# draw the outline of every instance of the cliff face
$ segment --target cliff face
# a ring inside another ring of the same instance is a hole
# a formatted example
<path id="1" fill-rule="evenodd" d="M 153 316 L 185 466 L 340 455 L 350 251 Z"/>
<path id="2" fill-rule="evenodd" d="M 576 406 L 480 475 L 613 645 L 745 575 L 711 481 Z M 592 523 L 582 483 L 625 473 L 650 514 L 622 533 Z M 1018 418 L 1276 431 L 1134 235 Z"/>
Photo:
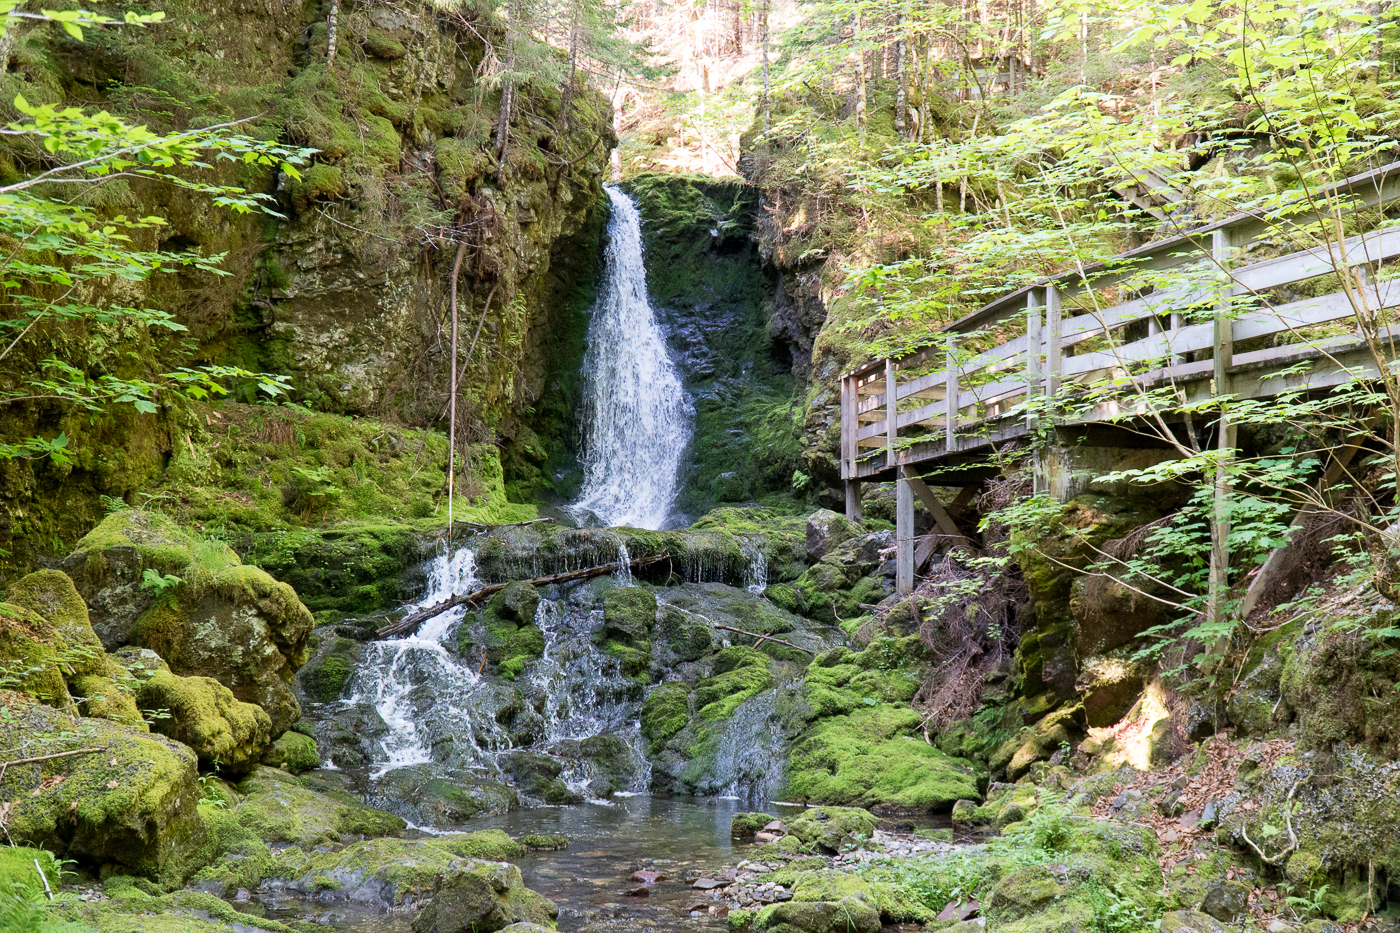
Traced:
<path id="1" fill-rule="evenodd" d="M 561 103 L 558 82 L 536 79 L 518 88 L 503 165 L 496 159 L 500 83 L 486 79 L 487 42 L 503 44 L 503 28 L 489 19 L 425 5 L 340 7 L 337 58 L 327 65 L 327 3 L 196 1 L 163 4 L 168 22 L 139 30 L 90 30 L 82 43 L 47 25 L 12 31 L 0 44 L 0 121 L 20 93 L 30 101 L 97 105 L 164 132 L 252 117 L 241 131 L 319 149 L 300 180 L 238 168 L 211 168 L 210 177 L 275 194 L 284 218 L 234 216 L 181 189 L 123 181 L 105 183 L 88 197 L 115 212 L 161 215 L 169 223 L 147 247 L 224 254 L 221 276 L 190 269 L 160 276 L 119 296 L 123 302 L 157 304 L 190 329 L 181 342 L 78 328 L 62 337 L 91 345 L 93 359 L 129 374 L 162 372 L 190 361 L 234 364 L 290 376 L 297 402 L 316 409 L 415 425 L 438 423 L 447 408 L 450 270 L 462 247 L 458 299 L 464 365 L 461 412 L 468 441 L 497 440 L 508 469 L 547 484 L 537 432 L 566 438 L 570 404 L 543 398 L 568 364 L 549 335 L 576 327 L 592 280 L 602 219 L 601 180 L 612 141 L 608 103 L 588 89 L 575 93 L 566 138 L 556 138 Z M 195 415 L 185 401 L 168 397 L 154 417 L 118 411 L 95 418 L 57 407 L 4 412 L 0 430 L 14 434 L 67 432 L 79 456 L 71 468 L 32 460 L 0 464 L 0 545 L 20 567 L 73 541 L 99 518 L 98 496 L 127 497 L 157 479 Z M 0 154 L 0 174 L 23 173 L 37 164 L 24 152 Z M 24 363 L 38 366 L 43 354 L 36 349 Z"/>

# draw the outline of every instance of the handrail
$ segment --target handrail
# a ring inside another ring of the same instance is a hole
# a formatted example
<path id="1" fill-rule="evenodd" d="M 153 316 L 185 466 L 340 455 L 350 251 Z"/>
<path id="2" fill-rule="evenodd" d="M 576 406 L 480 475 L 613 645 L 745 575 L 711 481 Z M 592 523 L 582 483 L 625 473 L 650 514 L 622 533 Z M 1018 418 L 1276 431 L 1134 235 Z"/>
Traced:
<path id="1" fill-rule="evenodd" d="M 1400 227 L 1381 227 L 1343 240 L 1232 268 L 1232 253 L 1268 225 L 1253 214 L 1238 214 L 1188 233 L 1134 250 L 1089 269 L 1068 271 L 1015 291 L 940 330 L 949 338 L 901 357 L 873 360 L 841 377 L 841 474 L 847 480 L 892 468 L 910 459 L 900 433 L 917 425 L 924 433 L 904 441 L 921 445 L 916 460 L 962 451 L 973 438 L 959 436 L 967 426 L 1004 421 L 1006 412 L 1037 393 L 1055 394 L 1062 379 L 1077 382 L 1161 359 L 1162 366 L 1134 377 L 1142 385 L 1178 380 L 1229 384 L 1234 369 L 1277 370 L 1300 359 L 1315 359 L 1316 385 L 1335 385 L 1340 376 L 1321 372 L 1322 358 L 1356 350 L 1349 336 L 1234 355 L 1234 343 L 1350 318 L 1360 290 L 1373 310 L 1400 308 L 1400 281 L 1373 282 L 1367 271 L 1370 265 L 1400 258 Z M 1065 317 L 1061 309 L 1064 296 L 1148 268 L 1170 269 L 1200 262 L 1207 255 L 1230 275 L 1229 283 L 1207 265 L 1200 280 L 1168 285 L 1142 297 Z M 1246 301 L 1250 295 L 1357 266 L 1356 287 L 1260 310 L 1228 314 L 1221 293 Z M 1399 161 L 1320 189 L 1317 198 L 1353 191 L 1362 207 L 1400 200 Z M 1026 313 L 1027 332 L 959 361 L 953 352 L 958 339 L 980 326 Z M 1299 384 L 1294 372 L 1279 378 L 1262 371 L 1247 378 L 1250 392 L 1272 392 L 1274 383 Z M 944 368 L 900 382 L 899 370 L 928 362 L 942 353 Z M 1214 322 L 1185 324 L 1184 310 L 1214 304 Z M 1112 346 L 1074 355 L 1070 348 L 1095 338 L 1110 339 Z M 1126 340 L 1113 334 L 1146 320 L 1147 336 Z M 993 433 L 1009 438 L 1030 428 L 1004 424 Z M 922 399 L 917 407 L 900 411 L 901 401 Z M 1119 268 L 1131 259 L 1134 269 Z"/>

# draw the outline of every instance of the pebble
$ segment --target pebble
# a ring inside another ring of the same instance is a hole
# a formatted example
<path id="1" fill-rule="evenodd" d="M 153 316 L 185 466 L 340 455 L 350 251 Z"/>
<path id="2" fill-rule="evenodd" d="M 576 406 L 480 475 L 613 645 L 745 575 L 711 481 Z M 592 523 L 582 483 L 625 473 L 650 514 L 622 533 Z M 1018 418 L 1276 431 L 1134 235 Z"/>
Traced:
<path id="1" fill-rule="evenodd" d="M 725 887 L 733 882 L 717 878 L 703 877 L 696 880 L 692 885 L 694 889 L 707 891 Z"/>
<path id="2" fill-rule="evenodd" d="M 632 873 L 629 877 L 630 880 L 649 885 L 665 880 L 666 876 L 656 871 L 644 870 L 640 870 Z"/>

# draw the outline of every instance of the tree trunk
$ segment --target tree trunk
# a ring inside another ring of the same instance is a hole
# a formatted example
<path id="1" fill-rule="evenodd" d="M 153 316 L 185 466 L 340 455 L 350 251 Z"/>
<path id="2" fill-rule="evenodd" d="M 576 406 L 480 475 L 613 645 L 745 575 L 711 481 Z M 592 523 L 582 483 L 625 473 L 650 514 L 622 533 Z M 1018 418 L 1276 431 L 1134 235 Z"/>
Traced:
<path id="1" fill-rule="evenodd" d="M 763 93 L 762 100 L 765 133 L 771 128 L 770 66 L 769 55 L 769 17 L 771 0 L 763 0 L 759 15 L 759 33 L 762 55 L 763 79 Z"/>
<path id="2" fill-rule="evenodd" d="M 857 71 L 857 96 L 856 111 L 858 138 L 863 141 L 866 134 L 867 99 L 865 55 L 861 45 L 862 20 L 859 13 L 853 15 L 853 44 L 855 48 L 854 54 Z"/>
<path id="3" fill-rule="evenodd" d="M 515 42 L 514 35 L 519 26 L 519 2 L 510 3 L 506 37 L 506 55 L 502 80 L 502 97 L 498 125 L 497 152 L 498 167 L 497 172 L 497 184 L 501 183 L 504 176 L 510 119 L 514 95 Z"/>
<path id="4" fill-rule="evenodd" d="M 895 59 L 896 100 L 895 111 L 895 127 L 897 135 L 901 140 L 905 139 L 907 126 L 906 115 L 906 98 L 903 29 L 904 15 L 902 5 L 896 13 L 895 27 L 896 37 L 893 47 Z"/>
<path id="5" fill-rule="evenodd" d="M 340 0 L 332 0 L 328 17 L 328 37 L 327 60 L 328 69 L 334 61 L 337 53 L 338 41 L 338 14 L 340 6 Z"/>

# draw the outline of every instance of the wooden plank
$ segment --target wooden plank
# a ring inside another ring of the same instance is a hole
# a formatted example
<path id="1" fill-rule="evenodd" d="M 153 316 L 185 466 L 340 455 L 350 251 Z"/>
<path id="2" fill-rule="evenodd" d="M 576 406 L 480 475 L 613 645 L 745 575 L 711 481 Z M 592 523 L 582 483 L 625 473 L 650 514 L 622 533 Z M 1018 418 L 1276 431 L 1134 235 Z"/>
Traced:
<path id="1" fill-rule="evenodd" d="M 1230 395 L 1229 369 L 1233 361 L 1233 323 L 1231 319 L 1232 307 L 1229 300 L 1230 290 L 1227 285 L 1217 303 L 1213 319 L 1213 331 L 1212 350 L 1214 391 L 1217 396 Z M 1232 261 L 1230 235 L 1227 229 L 1222 228 L 1213 232 L 1213 247 L 1214 259 L 1224 273 L 1229 273 Z M 1220 417 L 1223 423 L 1226 414 L 1222 411 Z"/>
<path id="2" fill-rule="evenodd" d="M 930 513 L 941 534 L 953 540 L 955 544 L 970 545 L 969 541 L 960 531 L 953 520 L 918 474 L 914 472 L 907 466 L 901 466 L 900 474 Z"/>
<path id="3" fill-rule="evenodd" d="M 955 358 L 955 342 L 951 337 L 946 350 L 945 372 L 946 376 L 944 405 L 945 409 L 945 422 L 946 448 L 950 451 L 955 449 L 959 406 L 958 377 L 958 370 Z"/>
<path id="4" fill-rule="evenodd" d="M 1024 354 L 1027 389 L 1028 396 L 1036 396 L 1042 391 L 1041 376 L 1041 334 L 1040 293 L 1033 290 L 1027 294 L 1027 317 L 1026 350 Z"/>
<path id="5" fill-rule="evenodd" d="M 1058 394 L 1060 387 L 1062 367 L 1062 338 L 1061 297 L 1059 289 L 1052 284 L 1045 289 L 1045 297 L 1047 316 L 1047 333 L 1046 346 L 1047 368 L 1047 393 L 1052 397 Z"/>

